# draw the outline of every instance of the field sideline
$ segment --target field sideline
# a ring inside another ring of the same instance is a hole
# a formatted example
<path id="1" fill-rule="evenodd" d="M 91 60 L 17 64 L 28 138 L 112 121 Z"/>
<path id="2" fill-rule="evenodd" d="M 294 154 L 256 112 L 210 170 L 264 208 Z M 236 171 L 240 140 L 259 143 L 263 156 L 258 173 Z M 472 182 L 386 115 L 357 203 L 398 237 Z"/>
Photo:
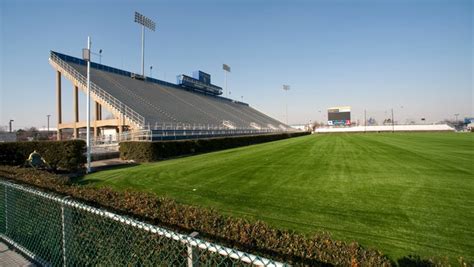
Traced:
<path id="1" fill-rule="evenodd" d="M 212 207 L 229 214 L 262 220 L 278 227 L 288 228 L 305 233 L 329 230 L 335 238 L 349 241 L 354 240 L 366 246 L 376 248 L 396 259 L 409 254 L 416 254 L 425 257 L 439 255 L 449 256 L 453 262 L 459 256 L 474 260 L 474 135 L 449 133 L 388 133 L 384 134 L 350 134 L 314 135 L 189 157 L 100 172 L 86 176 L 86 182 L 99 186 L 107 185 L 119 189 L 133 189 L 153 192 L 159 195 L 165 195 L 184 203 Z"/>

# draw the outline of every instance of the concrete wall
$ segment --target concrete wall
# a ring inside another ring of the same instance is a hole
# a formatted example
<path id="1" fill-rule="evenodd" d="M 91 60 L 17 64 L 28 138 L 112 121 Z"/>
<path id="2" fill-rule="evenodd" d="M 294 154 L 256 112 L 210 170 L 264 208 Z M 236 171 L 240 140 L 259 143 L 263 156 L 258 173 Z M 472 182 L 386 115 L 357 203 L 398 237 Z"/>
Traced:
<path id="1" fill-rule="evenodd" d="M 446 124 L 440 124 L 438 125 L 395 125 L 392 127 L 391 125 L 375 126 L 369 126 L 339 127 L 335 127 L 319 128 L 315 130 L 315 133 L 327 133 L 350 132 L 390 132 L 393 130 L 397 132 L 405 132 L 428 131 L 454 131 L 454 129 Z"/>

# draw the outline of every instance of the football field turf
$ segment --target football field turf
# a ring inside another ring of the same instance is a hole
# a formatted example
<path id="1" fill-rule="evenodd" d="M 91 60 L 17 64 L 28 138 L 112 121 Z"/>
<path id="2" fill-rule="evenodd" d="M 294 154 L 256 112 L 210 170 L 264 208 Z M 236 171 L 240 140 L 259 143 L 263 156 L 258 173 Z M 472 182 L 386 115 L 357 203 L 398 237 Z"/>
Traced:
<path id="1" fill-rule="evenodd" d="M 474 260 L 474 134 L 442 133 L 388 133 L 383 134 L 349 134 L 313 135 L 188 157 L 99 172 L 86 176 L 86 181 L 99 186 L 107 185 L 119 189 L 143 190 L 170 197 L 182 203 L 211 207 L 231 215 L 263 220 L 277 227 L 293 229 L 308 234 L 319 231 L 328 231 L 337 239 L 349 241 L 354 240 L 366 246 L 378 249 L 395 259 L 413 253 L 424 257 L 439 255 L 448 256 L 453 260 L 460 256 Z"/>

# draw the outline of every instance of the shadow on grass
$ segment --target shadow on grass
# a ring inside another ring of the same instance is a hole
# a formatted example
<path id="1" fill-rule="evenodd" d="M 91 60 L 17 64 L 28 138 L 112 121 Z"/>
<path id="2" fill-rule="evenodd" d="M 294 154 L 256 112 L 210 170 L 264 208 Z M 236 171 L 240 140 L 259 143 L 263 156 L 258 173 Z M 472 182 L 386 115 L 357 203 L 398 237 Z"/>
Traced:
<path id="1" fill-rule="evenodd" d="M 409 255 L 407 256 L 406 256 L 397 260 L 398 266 L 403 267 L 431 267 L 436 265 L 432 263 L 432 262 L 426 259 L 423 259 L 419 256 Z"/>
<path id="2" fill-rule="evenodd" d="M 93 173 L 98 172 L 106 170 L 117 170 L 124 169 L 137 166 L 141 164 L 135 163 L 126 163 L 128 164 L 116 165 L 106 166 L 96 167 L 92 169 Z M 85 174 L 81 173 L 81 174 L 74 177 L 71 177 L 71 181 L 73 184 L 82 185 L 87 185 L 96 183 L 101 181 L 103 180 L 97 179 L 90 179 L 84 180 Z"/>

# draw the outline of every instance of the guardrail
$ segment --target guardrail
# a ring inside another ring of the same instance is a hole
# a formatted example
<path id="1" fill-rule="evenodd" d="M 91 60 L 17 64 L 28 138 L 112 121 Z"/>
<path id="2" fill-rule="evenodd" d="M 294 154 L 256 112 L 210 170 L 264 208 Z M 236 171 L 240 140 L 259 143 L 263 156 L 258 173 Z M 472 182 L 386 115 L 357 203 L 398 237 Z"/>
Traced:
<path id="1" fill-rule="evenodd" d="M 89 206 L 72 199 L 41 191 L 29 186 L 20 185 L 0 179 L 0 238 L 7 242 L 40 264 L 46 266 L 196 266 L 200 265 L 209 266 L 289 266 L 286 264 L 229 248 L 197 238 L 196 231 L 189 235 L 182 234 L 146 223 L 99 208 Z"/>
<path id="2" fill-rule="evenodd" d="M 95 84 L 96 83 L 91 82 L 90 84 L 91 94 L 94 94 L 96 97 L 101 99 L 110 106 L 110 108 L 115 110 L 137 126 L 137 128 L 143 127 L 145 123 L 145 118 L 132 109 Z M 84 88 L 88 87 L 87 86 L 87 79 L 75 69 L 68 64 L 53 52 L 51 52 L 50 57 L 50 61 L 55 63 L 63 69 Z"/>

